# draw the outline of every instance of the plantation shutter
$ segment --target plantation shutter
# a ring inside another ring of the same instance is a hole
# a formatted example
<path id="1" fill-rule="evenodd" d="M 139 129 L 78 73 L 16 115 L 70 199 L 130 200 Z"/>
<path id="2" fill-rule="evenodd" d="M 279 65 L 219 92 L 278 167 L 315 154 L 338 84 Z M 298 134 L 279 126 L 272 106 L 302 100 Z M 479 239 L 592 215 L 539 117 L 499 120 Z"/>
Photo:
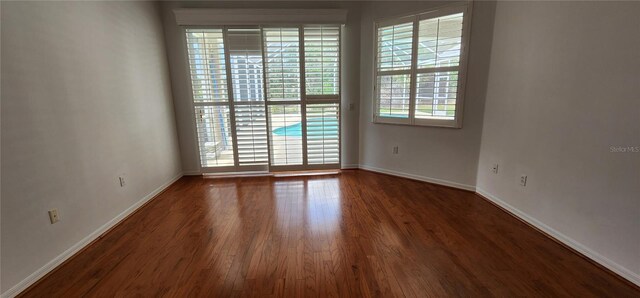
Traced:
<path id="1" fill-rule="evenodd" d="M 306 106 L 307 128 L 307 156 L 309 164 L 337 164 L 339 161 L 339 151 L 340 147 L 339 140 L 339 103 L 327 103 L 325 104 L 309 104 Z"/>
<path id="2" fill-rule="evenodd" d="M 415 115 L 416 119 L 444 119 L 453 120 L 455 116 L 461 48 L 462 48 L 463 12 L 439 17 L 424 19 L 419 22 L 418 41 L 418 49 L 416 99 L 416 110 Z"/>
<path id="3" fill-rule="evenodd" d="M 339 94 L 340 74 L 339 76 L 340 54 L 339 52 L 340 26 L 328 26 L 304 26 L 305 81 L 307 98 L 316 97 L 324 99 L 327 98 L 336 98 Z"/>
<path id="4" fill-rule="evenodd" d="M 224 27 L 220 29 L 201 29 L 185 28 L 201 165 L 204 172 L 324 169 L 340 167 L 340 25 L 300 25 L 293 27 L 266 27 L 254 26 Z"/>
<path id="5" fill-rule="evenodd" d="M 240 166 L 249 165 L 268 165 L 268 149 L 267 130 L 265 106 L 262 102 L 258 104 L 251 104 L 235 105 L 235 113 L 236 131 L 238 147 L 238 157 Z"/>
<path id="6" fill-rule="evenodd" d="M 270 139 L 271 164 L 275 166 L 302 165 L 304 161 L 303 150 L 303 139 L 301 93 L 301 73 L 299 28 L 263 28 L 263 35 L 265 58 L 267 92 L 267 99 L 269 103 L 268 118 L 271 131 Z"/>
<path id="7" fill-rule="evenodd" d="M 211 167 L 234 166 L 233 139 L 231 128 L 231 122 L 228 90 L 227 85 L 226 61 L 224 48 L 223 33 L 221 29 L 186 29 L 186 36 L 190 72 L 195 110 L 196 126 L 200 158 L 202 167 Z"/>
<path id="8" fill-rule="evenodd" d="M 462 104 L 470 26 L 469 17 L 471 5 L 465 4 L 453 6 L 392 20 L 382 21 L 376 24 L 377 35 L 376 70 L 376 106 L 374 114 L 374 122 L 450 127 L 461 128 Z"/>
<path id="9" fill-rule="evenodd" d="M 395 24 L 387 26 L 379 27 L 377 31 L 376 79 L 377 83 L 376 93 L 377 99 L 376 116 L 390 118 L 392 122 L 403 122 L 402 119 L 409 119 L 411 84 L 411 68 L 413 57 L 412 51 L 413 47 L 413 22 L 404 22 L 406 23 Z"/>
<path id="10" fill-rule="evenodd" d="M 271 153 L 271 164 L 275 166 L 298 165 L 303 165 L 303 144 L 301 106 L 300 104 L 277 104 L 275 105 L 269 105 L 269 119 L 271 143 L 270 149 Z"/>
<path id="11" fill-rule="evenodd" d="M 301 97 L 300 55 L 299 49 L 300 45 L 298 28 L 263 28 L 264 42 L 264 48 L 266 61 L 265 65 L 266 69 L 267 100 L 272 101 L 299 101 Z"/>
<path id="12" fill-rule="evenodd" d="M 261 41 L 261 31 L 257 28 L 250 29 L 228 29 L 226 37 L 228 44 L 235 117 L 235 125 L 237 142 L 238 166 L 268 165 L 268 148 L 266 118 L 264 98 L 263 63 Z"/>

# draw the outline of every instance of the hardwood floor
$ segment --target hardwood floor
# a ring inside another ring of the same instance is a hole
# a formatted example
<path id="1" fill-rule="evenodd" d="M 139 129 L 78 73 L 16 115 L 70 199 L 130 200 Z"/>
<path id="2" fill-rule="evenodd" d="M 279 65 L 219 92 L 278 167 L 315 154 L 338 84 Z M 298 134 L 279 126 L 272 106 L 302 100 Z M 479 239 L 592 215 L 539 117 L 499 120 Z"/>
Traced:
<path id="1" fill-rule="evenodd" d="M 151 297 L 163 296 L 172 297 L 202 296 L 213 297 L 241 296 L 382 297 L 503 296 L 639 297 L 640 291 L 549 239 L 470 192 L 358 170 L 348 170 L 339 175 L 284 178 L 264 177 L 217 179 L 184 177 L 154 200 L 92 245 L 24 293 L 24 297 L 134 296 Z"/>

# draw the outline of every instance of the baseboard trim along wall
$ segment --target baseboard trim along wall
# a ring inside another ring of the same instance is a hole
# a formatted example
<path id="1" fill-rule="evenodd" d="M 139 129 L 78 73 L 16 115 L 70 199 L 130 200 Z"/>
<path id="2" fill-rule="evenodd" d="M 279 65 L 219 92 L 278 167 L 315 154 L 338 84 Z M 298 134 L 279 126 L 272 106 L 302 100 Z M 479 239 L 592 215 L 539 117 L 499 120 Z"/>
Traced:
<path id="1" fill-rule="evenodd" d="M 359 165 L 358 169 L 359 168 L 364 170 L 396 176 L 426 182 L 446 186 L 460 189 L 470 191 L 475 191 L 476 187 L 474 186 L 446 180 L 407 173 L 401 172 L 380 168 L 364 165 Z"/>
<path id="2" fill-rule="evenodd" d="M 565 245 L 577 253 L 609 270 L 613 273 L 633 284 L 640 287 L 640 275 L 636 274 L 630 270 L 592 250 L 571 238 L 550 227 L 533 217 L 501 200 L 495 196 L 480 188 L 476 188 L 476 193 L 485 199 L 493 203 L 512 215 L 537 229 L 550 238 Z"/>
<path id="3" fill-rule="evenodd" d="M 28 288 L 46 275 L 54 270 L 59 266 L 109 231 L 142 207 L 161 193 L 184 175 L 180 173 L 153 191 L 112 219 L 68 249 L 20 282 L 0 295 L 0 298 L 7 298 L 14 297 Z"/>
<path id="4" fill-rule="evenodd" d="M 344 164 L 339 168 L 344 169 L 358 169 L 359 167 L 359 165 L 357 164 Z"/>
<path id="5" fill-rule="evenodd" d="M 198 170 L 190 170 L 186 171 L 183 171 L 182 175 L 185 176 L 197 176 L 202 175 L 202 172 Z"/>

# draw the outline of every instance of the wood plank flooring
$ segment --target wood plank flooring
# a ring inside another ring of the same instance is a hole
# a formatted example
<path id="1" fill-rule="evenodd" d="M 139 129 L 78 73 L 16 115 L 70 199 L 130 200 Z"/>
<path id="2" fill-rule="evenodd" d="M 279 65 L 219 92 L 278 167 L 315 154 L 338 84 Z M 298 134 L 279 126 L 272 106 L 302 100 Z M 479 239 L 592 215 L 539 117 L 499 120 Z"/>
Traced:
<path id="1" fill-rule="evenodd" d="M 184 177 L 142 209 L 24 293 L 23 297 L 132 297 L 227 297 L 232 296 L 305 297 L 441 297 L 446 296 L 463 297 L 533 297 L 640 297 L 640 291 L 563 247 L 470 192 L 359 170 L 349 170 L 333 176 L 279 178 L 261 177 L 206 179 L 199 177 Z"/>

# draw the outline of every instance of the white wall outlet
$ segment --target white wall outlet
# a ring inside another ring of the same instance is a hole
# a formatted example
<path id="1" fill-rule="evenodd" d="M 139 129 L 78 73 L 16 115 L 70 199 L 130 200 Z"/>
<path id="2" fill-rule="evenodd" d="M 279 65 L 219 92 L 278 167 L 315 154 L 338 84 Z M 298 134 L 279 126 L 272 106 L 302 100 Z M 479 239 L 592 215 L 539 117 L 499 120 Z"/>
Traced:
<path id="1" fill-rule="evenodd" d="M 125 178 L 122 176 L 120 176 L 119 179 L 119 183 L 121 187 L 124 187 L 126 185 Z"/>
<path id="2" fill-rule="evenodd" d="M 59 221 L 58 209 L 52 209 L 48 211 L 49 216 L 51 224 L 53 224 Z"/>
<path id="3" fill-rule="evenodd" d="M 398 154 L 399 150 L 399 147 L 398 146 L 394 146 L 393 149 L 393 154 Z"/>
<path id="4" fill-rule="evenodd" d="M 491 169 L 491 171 L 495 174 L 499 173 L 498 172 L 498 168 L 499 166 L 498 164 L 494 164 Z"/>
<path id="5" fill-rule="evenodd" d="M 520 178 L 520 185 L 522 186 L 526 186 L 527 182 L 527 176 L 525 175 L 521 175 Z"/>

